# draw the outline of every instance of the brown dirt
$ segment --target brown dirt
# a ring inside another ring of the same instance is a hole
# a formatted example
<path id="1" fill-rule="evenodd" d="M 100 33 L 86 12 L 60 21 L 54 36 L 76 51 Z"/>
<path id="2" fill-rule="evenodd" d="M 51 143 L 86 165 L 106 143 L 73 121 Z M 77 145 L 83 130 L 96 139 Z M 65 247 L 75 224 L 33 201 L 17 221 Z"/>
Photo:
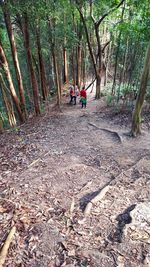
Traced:
<path id="1" fill-rule="evenodd" d="M 137 267 L 144 266 L 144 260 L 148 252 L 149 240 L 133 240 L 129 234 L 125 234 L 126 225 L 130 224 L 130 212 L 138 202 L 150 201 L 150 139 L 149 130 L 146 126 L 142 135 L 135 140 L 126 135 L 130 129 L 130 117 L 125 114 L 112 116 L 112 109 L 107 108 L 103 100 L 97 101 L 89 98 L 87 110 L 81 110 L 79 105 L 75 106 L 70 106 L 64 103 L 61 113 L 51 112 L 43 117 L 32 119 L 26 124 L 13 131 L 8 131 L 0 136 L 0 167 L 1 171 L 0 176 L 0 246 L 2 246 L 13 224 L 17 225 L 17 233 L 9 251 L 5 266 L 16 267 L 52 267 L 57 266 L 104 267 Z M 112 185 L 105 198 L 93 206 L 89 217 L 84 220 L 83 212 L 86 205 L 108 182 Z M 120 143 L 114 131 L 120 136 Z M 98 128 L 91 125 L 95 124 Z"/>

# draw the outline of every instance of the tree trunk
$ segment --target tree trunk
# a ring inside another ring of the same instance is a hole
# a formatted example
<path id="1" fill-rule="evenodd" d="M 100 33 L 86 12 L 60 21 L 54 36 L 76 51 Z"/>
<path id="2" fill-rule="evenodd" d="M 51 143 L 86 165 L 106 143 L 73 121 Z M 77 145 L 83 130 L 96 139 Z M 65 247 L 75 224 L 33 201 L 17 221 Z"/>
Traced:
<path id="1" fill-rule="evenodd" d="M 125 73 L 127 68 L 127 64 L 128 50 L 128 44 L 129 46 L 128 37 L 127 40 L 124 56 L 123 66 L 123 70 L 121 76 L 121 84 L 123 82 L 124 84 L 125 78 Z"/>
<path id="2" fill-rule="evenodd" d="M 16 109 L 17 110 L 20 122 L 23 123 L 24 121 L 24 116 L 21 109 L 20 102 L 16 93 L 13 83 L 10 72 L 7 60 L 5 55 L 4 52 L 2 45 L 0 43 L 0 67 L 1 65 L 5 73 L 7 81 L 9 85 L 10 90 Z"/>
<path id="3" fill-rule="evenodd" d="M 49 75 L 49 89 L 50 91 L 53 87 L 54 89 L 54 75 L 52 74 L 54 74 L 53 59 L 51 53 L 50 54 L 48 64 L 48 68 L 49 70 L 48 75 L 49 73 L 48 77 Z"/>
<path id="4" fill-rule="evenodd" d="M 38 115 L 40 114 L 40 110 L 39 99 L 38 87 L 34 70 L 32 60 L 32 56 L 30 46 L 29 34 L 28 25 L 28 19 L 27 14 L 24 14 L 24 23 L 23 28 L 24 42 L 27 54 L 28 65 L 30 76 L 32 87 L 33 92 L 33 96 L 35 111 L 36 115 Z"/>
<path id="5" fill-rule="evenodd" d="M 95 98 L 98 99 L 100 99 L 101 93 L 101 80 L 102 76 L 101 78 L 102 74 L 101 76 L 102 72 L 102 50 L 100 40 L 99 32 L 99 28 L 96 23 L 94 23 L 95 29 L 95 33 L 97 41 L 98 48 L 97 57 L 97 63 L 98 67 L 97 65 L 96 81 L 96 94 Z"/>
<path id="6" fill-rule="evenodd" d="M 6 26 L 8 34 L 9 39 L 11 46 L 12 55 L 15 69 L 16 75 L 18 86 L 20 97 L 21 109 L 24 115 L 24 119 L 28 118 L 27 117 L 27 114 L 25 100 L 23 84 L 22 77 L 19 64 L 18 58 L 16 45 L 13 31 L 11 21 L 10 15 L 6 5 L 4 3 L 3 8 L 3 12 Z"/>
<path id="7" fill-rule="evenodd" d="M 52 29 L 54 29 L 55 25 L 56 24 L 52 25 L 52 21 L 49 17 L 48 19 L 48 21 L 49 31 L 50 29 L 49 34 L 50 40 L 51 50 L 53 61 L 54 72 L 55 78 L 55 85 L 57 89 L 57 105 L 59 110 L 60 110 L 61 100 L 61 89 L 59 75 L 58 64 L 56 55 L 55 46 L 55 39 L 52 33 Z"/>
<path id="8" fill-rule="evenodd" d="M 139 134 L 141 134 L 141 114 L 142 108 L 144 101 L 146 90 L 147 83 L 150 70 L 150 42 L 149 44 L 146 55 L 145 60 L 145 62 L 141 78 L 140 84 L 140 88 L 136 103 L 135 108 L 133 114 L 132 122 L 131 135 L 135 137 L 136 136 Z"/>
<path id="9" fill-rule="evenodd" d="M 76 84 L 76 55 L 75 48 L 73 48 L 72 53 L 72 71 L 73 79 L 73 83 Z"/>
<path id="10" fill-rule="evenodd" d="M 118 90 L 117 95 L 117 103 L 119 102 L 120 98 L 120 92 L 121 86 L 123 82 L 125 74 L 125 72 L 127 65 L 128 48 L 128 39 L 127 37 L 126 44 L 126 45 L 123 57 L 123 61 L 122 66 L 123 64 L 123 70 L 121 67 L 120 73 L 119 86 L 117 92 Z"/>
<path id="11" fill-rule="evenodd" d="M 11 101 L 9 96 L 6 94 L 10 92 L 9 91 L 6 86 L 2 76 L 0 73 L 0 83 L 2 92 L 3 98 L 7 112 L 7 114 L 10 126 L 13 127 L 16 125 L 16 120 L 14 111 L 12 101 Z"/>
<path id="12" fill-rule="evenodd" d="M 78 48 L 77 55 L 77 75 L 76 82 L 79 89 L 80 89 L 81 85 L 81 69 L 82 57 L 82 53 L 81 44 L 79 44 L 77 50 Z"/>
<path id="13" fill-rule="evenodd" d="M 116 52 L 115 61 L 114 75 L 113 80 L 112 91 L 112 95 L 115 95 L 116 82 L 117 74 L 118 58 L 120 49 L 121 33 L 121 30 L 118 37 L 118 44 Z"/>
<path id="14" fill-rule="evenodd" d="M 86 77 L 86 44 L 85 42 L 84 47 L 82 51 L 82 61 L 81 65 L 82 73 L 82 79 L 81 79 L 83 84 L 85 85 Z"/>
<path id="15" fill-rule="evenodd" d="M 44 102 L 46 100 L 48 95 L 46 81 L 46 77 L 44 64 L 43 59 L 41 45 L 40 38 L 40 34 L 38 30 L 37 28 L 36 33 L 37 41 L 38 53 L 39 61 L 40 73 L 40 77 L 41 89 Z"/>
<path id="16" fill-rule="evenodd" d="M 62 65 L 63 60 L 61 56 L 62 56 L 62 53 L 59 53 L 57 50 L 57 55 L 56 60 L 57 64 L 58 76 L 59 86 L 60 96 L 61 94 L 62 80 L 62 75 L 63 63 Z M 59 65 L 58 63 L 59 61 Z"/>
<path id="17" fill-rule="evenodd" d="M 100 98 L 100 94 L 101 80 L 101 49 L 99 33 L 99 25 L 96 23 L 94 23 L 96 37 L 97 41 L 98 49 L 97 59 L 96 59 L 92 50 L 92 48 L 89 35 L 88 30 L 86 23 L 86 22 L 82 13 L 80 9 L 81 8 L 78 8 L 79 14 L 80 12 L 80 17 L 82 21 L 84 27 L 87 40 L 89 51 L 93 65 L 94 70 L 96 78 L 96 93 L 95 98 L 98 99 Z"/>
<path id="18" fill-rule="evenodd" d="M 53 62 L 54 68 L 55 78 L 55 82 L 57 90 L 57 104 L 59 109 L 60 109 L 61 99 L 61 92 L 59 79 L 58 70 L 58 65 L 56 55 L 53 47 L 52 52 Z"/>
<path id="19" fill-rule="evenodd" d="M 100 93 L 101 81 L 101 77 L 99 73 L 97 73 L 96 80 L 96 93 L 95 97 L 96 99 L 100 99 Z"/>
<path id="20" fill-rule="evenodd" d="M 81 19 L 79 23 L 77 23 L 77 29 L 78 39 L 77 54 L 77 72 L 76 83 L 79 89 L 80 89 L 81 85 L 81 69 L 82 65 L 81 67 L 82 61 L 82 43 L 83 29 L 81 21 Z"/>
<path id="21" fill-rule="evenodd" d="M 108 75 L 109 70 L 110 62 L 111 55 L 112 43 L 110 43 L 108 49 L 108 51 L 106 59 L 106 69 L 104 79 L 104 86 L 106 86 L 107 85 Z"/>
<path id="22" fill-rule="evenodd" d="M 91 44 L 88 30 L 85 19 L 83 15 L 81 10 L 79 9 L 81 8 L 78 8 L 79 14 L 80 12 L 80 17 L 83 24 L 86 36 L 88 47 L 89 51 L 93 66 L 96 78 L 98 76 L 97 73 L 97 64 L 95 56 L 93 52 Z"/>
<path id="23" fill-rule="evenodd" d="M 67 51 L 65 47 L 64 47 L 63 51 L 64 65 L 64 76 L 63 74 L 64 78 L 63 76 L 64 80 L 64 83 L 68 84 L 69 80 L 68 73 L 68 64 L 67 55 Z"/>
<path id="24" fill-rule="evenodd" d="M 4 131 L 3 124 L 3 120 L 0 112 L 0 133 L 1 135 Z"/>

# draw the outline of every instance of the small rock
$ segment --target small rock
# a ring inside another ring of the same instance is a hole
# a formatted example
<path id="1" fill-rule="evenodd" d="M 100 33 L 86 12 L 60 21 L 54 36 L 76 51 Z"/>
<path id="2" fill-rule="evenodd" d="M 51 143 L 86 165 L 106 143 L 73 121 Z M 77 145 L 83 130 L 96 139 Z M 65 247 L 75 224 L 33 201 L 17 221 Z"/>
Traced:
<path id="1" fill-rule="evenodd" d="M 3 221 L 4 218 L 3 215 L 0 214 L 0 221 Z"/>
<path id="2" fill-rule="evenodd" d="M 75 249 L 73 249 L 71 250 L 68 251 L 68 256 L 75 256 Z"/>
<path id="3" fill-rule="evenodd" d="M 144 260 L 144 267 L 150 267 L 150 256 L 148 255 L 147 255 Z"/>

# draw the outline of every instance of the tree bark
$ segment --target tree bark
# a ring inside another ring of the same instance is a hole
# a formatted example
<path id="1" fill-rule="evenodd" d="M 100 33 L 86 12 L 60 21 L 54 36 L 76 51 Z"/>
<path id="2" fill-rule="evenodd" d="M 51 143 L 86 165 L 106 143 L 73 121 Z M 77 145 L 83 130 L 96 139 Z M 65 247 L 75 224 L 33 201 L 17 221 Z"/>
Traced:
<path id="1" fill-rule="evenodd" d="M 90 40 L 88 31 L 86 23 L 83 15 L 80 9 L 78 8 L 82 22 L 84 27 L 87 40 L 89 51 L 93 65 L 94 70 L 96 79 L 96 93 L 95 98 L 98 99 L 100 98 L 100 88 L 101 82 L 100 71 L 98 67 L 97 69 L 97 64 L 96 59 L 92 50 L 92 48 Z M 100 66 L 100 61 L 99 63 L 99 68 Z M 97 30 L 98 32 L 98 29 Z"/>
<path id="2" fill-rule="evenodd" d="M 121 30 L 118 37 L 118 42 L 115 58 L 115 64 L 114 73 L 113 80 L 112 91 L 112 95 L 115 95 L 116 82 L 117 76 L 117 71 L 118 63 L 118 59 L 120 48 Z"/>
<path id="3" fill-rule="evenodd" d="M 78 39 L 77 54 L 77 72 L 76 83 L 79 89 L 80 89 L 81 85 L 81 72 L 82 56 L 82 48 L 81 44 L 82 40 L 83 30 L 81 25 L 81 21 L 80 21 L 78 29 Z"/>
<path id="4" fill-rule="evenodd" d="M 53 72 L 54 74 L 53 60 L 51 53 L 50 52 L 48 64 L 49 73 L 48 71 L 49 76 L 48 74 L 49 78 L 49 89 L 50 91 L 53 87 L 54 89 L 54 77 Z"/>
<path id="5" fill-rule="evenodd" d="M 100 99 L 100 95 L 101 81 L 101 77 L 99 73 L 97 73 L 96 80 L 96 92 L 95 99 Z"/>
<path id="6" fill-rule="evenodd" d="M 82 59 L 81 68 L 82 72 L 81 70 L 82 74 L 82 75 L 81 79 L 84 86 L 85 85 L 86 77 L 86 56 L 87 52 L 86 47 L 86 43 L 85 41 L 84 46 L 82 50 Z"/>
<path id="7" fill-rule="evenodd" d="M 141 114 L 142 108 L 144 101 L 148 79 L 149 74 L 150 70 L 150 43 L 149 43 L 145 59 L 144 67 L 143 70 L 140 83 L 140 88 L 138 96 L 136 102 L 135 108 L 133 114 L 132 122 L 131 135 L 135 137 L 140 134 L 141 134 Z"/>
<path id="8" fill-rule="evenodd" d="M 44 102 L 46 100 L 48 95 L 46 81 L 45 67 L 44 65 L 42 52 L 41 45 L 40 37 L 40 33 L 38 29 L 36 29 L 37 44 L 38 50 L 39 63 L 40 73 L 40 77 L 41 89 Z"/>
<path id="9" fill-rule="evenodd" d="M 13 107 L 12 101 L 11 101 L 9 96 L 8 95 L 9 92 L 7 88 L 3 79 L 2 75 L 0 73 L 0 82 L 2 93 L 3 98 L 7 113 L 9 123 L 11 127 L 14 127 L 16 124 L 16 119 Z"/>
<path id="10" fill-rule="evenodd" d="M 97 59 L 97 66 L 96 70 L 97 68 L 96 77 L 96 94 L 95 98 L 98 99 L 100 98 L 101 91 L 101 87 L 102 71 L 102 50 L 100 41 L 99 30 L 99 26 L 98 28 L 96 23 L 94 23 L 95 29 L 95 33 L 97 41 L 98 48 Z"/>
<path id="11" fill-rule="evenodd" d="M 1 114 L 0 115 L 0 134 L 2 134 L 4 132 L 3 121 Z"/>
<path id="12" fill-rule="evenodd" d="M 27 114 L 25 100 L 23 84 L 21 72 L 18 59 L 17 50 L 14 35 L 12 27 L 10 15 L 8 10 L 6 4 L 4 4 L 2 5 L 4 17 L 6 26 L 9 39 L 11 47 L 12 55 L 15 69 L 18 86 L 20 97 L 21 109 L 24 115 L 24 119 L 27 119 Z"/>
<path id="13" fill-rule="evenodd" d="M 55 84 L 57 91 L 57 105 L 59 110 L 60 110 L 61 100 L 61 89 L 59 75 L 58 64 L 56 55 L 55 46 L 55 38 L 53 37 L 52 30 L 52 21 L 49 17 L 48 19 L 48 24 L 49 28 L 50 32 L 49 30 L 50 42 L 51 50 L 53 62 L 54 71 L 55 79 Z"/>
<path id="14" fill-rule="evenodd" d="M 82 51 L 81 46 L 79 43 L 77 50 L 77 74 L 76 83 L 79 89 L 80 89 L 81 85 L 81 69 L 82 55 Z"/>
<path id="15" fill-rule="evenodd" d="M 73 82 L 75 86 L 76 83 L 76 52 L 74 47 L 72 50 L 72 68 Z"/>
<path id="16" fill-rule="evenodd" d="M 69 80 L 68 73 L 68 64 L 67 55 L 67 51 L 65 47 L 64 46 L 63 52 L 64 66 L 64 72 L 63 70 L 64 74 L 63 77 L 64 75 L 63 79 L 64 77 L 64 83 L 68 84 Z"/>
<path id="17" fill-rule="evenodd" d="M 106 59 L 106 69 L 104 79 L 104 86 L 106 86 L 107 85 L 108 75 L 110 63 L 110 59 L 111 55 L 110 57 L 112 48 L 112 43 L 110 43 L 108 49 L 108 51 Z"/>
<path id="18" fill-rule="evenodd" d="M 27 14 L 24 14 L 24 24 L 22 28 L 23 29 L 24 41 L 25 46 L 27 55 L 28 66 L 30 75 L 31 82 L 32 86 L 33 94 L 34 106 L 36 115 L 39 115 L 40 113 L 39 97 L 38 88 L 37 82 L 34 70 L 32 60 L 32 56 L 30 46 L 29 32 L 28 25 L 28 19 Z"/>
<path id="19" fill-rule="evenodd" d="M 98 21 L 95 21 L 95 20 L 92 15 L 92 2 L 90 2 L 90 15 L 94 25 L 95 33 L 98 47 L 98 51 L 96 59 L 95 57 L 92 48 L 89 36 L 89 34 L 85 19 L 81 10 L 81 5 L 79 6 L 77 6 L 77 8 L 80 14 L 80 17 L 82 21 L 84 27 L 88 45 L 89 51 L 93 65 L 95 73 L 96 79 L 96 99 L 100 98 L 101 77 L 102 75 L 102 52 L 100 40 L 99 31 L 99 26 L 108 15 L 120 7 L 125 1 L 126 0 L 121 0 L 119 4 L 113 8 L 112 8 L 101 17 L 100 17 Z M 77 3 L 78 5 L 78 0 Z"/>
<path id="20" fill-rule="evenodd" d="M 7 60 L 2 46 L 0 42 L 0 65 L 3 69 L 5 73 L 7 81 L 9 85 L 11 95 L 17 111 L 18 113 L 19 119 L 22 124 L 24 121 L 24 116 L 22 112 L 20 102 L 15 90 L 11 76 Z"/>
<path id="21" fill-rule="evenodd" d="M 52 52 L 53 61 L 55 76 L 55 82 L 57 90 L 57 104 L 59 109 L 60 109 L 61 99 L 61 92 L 59 78 L 58 69 L 58 65 L 56 55 L 53 47 Z"/>

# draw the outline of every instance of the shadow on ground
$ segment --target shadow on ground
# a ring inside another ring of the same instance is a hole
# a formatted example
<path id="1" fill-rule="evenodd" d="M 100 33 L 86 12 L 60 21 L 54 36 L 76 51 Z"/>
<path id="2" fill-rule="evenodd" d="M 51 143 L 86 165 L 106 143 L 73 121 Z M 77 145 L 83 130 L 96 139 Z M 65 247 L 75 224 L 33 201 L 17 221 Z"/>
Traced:
<path id="1" fill-rule="evenodd" d="M 132 217 L 131 219 L 130 213 L 136 206 L 136 204 L 132 204 L 134 205 L 129 206 L 125 211 L 117 216 L 116 219 L 118 222 L 116 229 L 111 232 L 108 237 L 109 240 L 114 243 L 114 242 L 121 243 L 122 241 L 123 234 L 124 228 L 126 224 L 130 224 L 132 221 Z"/>

